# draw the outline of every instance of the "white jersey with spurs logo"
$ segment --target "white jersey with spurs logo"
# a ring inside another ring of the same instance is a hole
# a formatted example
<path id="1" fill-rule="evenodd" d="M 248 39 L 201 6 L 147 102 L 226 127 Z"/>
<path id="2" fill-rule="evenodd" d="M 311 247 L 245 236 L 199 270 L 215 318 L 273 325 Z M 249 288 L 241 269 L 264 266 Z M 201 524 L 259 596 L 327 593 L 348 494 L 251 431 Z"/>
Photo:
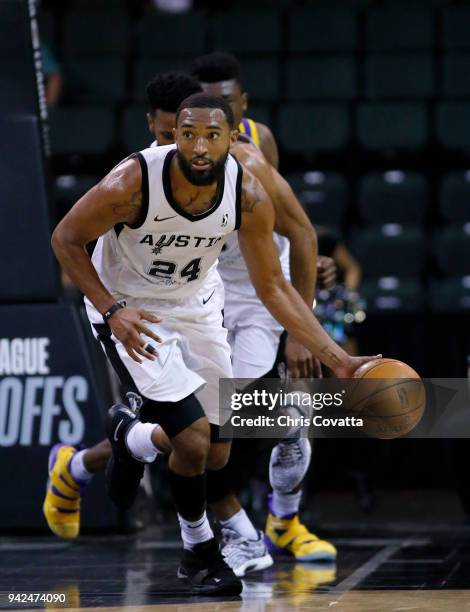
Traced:
<path id="1" fill-rule="evenodd" d="M 90 301 L 85 299 L 87 313 L 95 336 L 102 344 L 125 389 L 138 393 L 144 398 L 160 402 L 177 402 L 195 392 L 211 424 L 217 424 L 229 417 L 222 406 L 219 411 L 219 378 L 232 378 L 231 356 L 222 317 L 224 290 L 217 268 L 217 258 L 228 235 L 239 228 L 241 217 L 242 168 L 232 156 L 228 156 L 215 201 L 211 209 L 199 215 L 190 215 L 179 206 L 172 196 L 169 170 L 176 148 L 172 145 L 145 149 L 136 155 L 142 169 L 142 215 L 135 225 L 120 224 L 99 239 L 92 260 L 100 278 L 115 299 L 129 307 L 145 309 L 160 319 L 157 323 L 145 321 L 145 325 L 160 337 L 159 343 L 142 335 L 159 352 L 155 360 L 143 359 L 141 363 L 135 362 Z"/>
<path id="2" fill-rule="evenodd" d="M 241 219 L 241 192 L 242 168 L 233 156 L 229 155 L 214 204 L 209 210 L 196 215 L 186 212 L 172 197 L 170 177 L 170 163 L 176 152 L 176 145 L 147 148 L 135 155 L 142 167 L 142 209 L 140 217 L 135 224 L 119 224 L 99 239 L 92 260 L 101 280 L 111 293 L 128 295 L 137 298 L 179 299 L 193 295 L 200 289 L 209 273 L 216 265 L 219 254 L 229 234 L 239 228 Z"/>

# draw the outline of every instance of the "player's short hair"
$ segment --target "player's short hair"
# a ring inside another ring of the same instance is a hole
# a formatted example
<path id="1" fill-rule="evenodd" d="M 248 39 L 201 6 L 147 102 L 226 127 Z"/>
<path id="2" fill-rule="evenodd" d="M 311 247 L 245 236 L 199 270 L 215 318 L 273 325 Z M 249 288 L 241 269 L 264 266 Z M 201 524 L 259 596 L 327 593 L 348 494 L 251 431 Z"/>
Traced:
<path id="1" fill-rule="evenodd" d="M 203 55 L 198 57 L 192 62 L 190 71 L 192 75 L 196 76 L 200 82 L 213 83 L 228 80 L 236 80 L 242 86 L 241 67 L 240 63 L 236 57 L 228 52 L 220 51 L 216 51 L 209 54 Z"/>
<path id="2" fill-rule="evenodd" d="M 183 100 L 176 111 L 176 123 L 178 124 L 179 116 L 182 110 L 190 108 L 210 108 L 219 109 L 223 111 L 230 129 L 233 129 L 234 125 L 234 118 L 232 110 L 227 101 L 220 97 L 201 93 L 196 93 Z"/>
<path id="3" fill-rule="evenodd" d="M 149 81 L 146 87 L 147 100 L 150 111 L 154 112 L 158 109 L 167 112 L 175 113 L 183 100 L 191 95 L 203 91 L 197 79 L 189 74 L 179 71 L 171 71 L 158 74 Z"/>

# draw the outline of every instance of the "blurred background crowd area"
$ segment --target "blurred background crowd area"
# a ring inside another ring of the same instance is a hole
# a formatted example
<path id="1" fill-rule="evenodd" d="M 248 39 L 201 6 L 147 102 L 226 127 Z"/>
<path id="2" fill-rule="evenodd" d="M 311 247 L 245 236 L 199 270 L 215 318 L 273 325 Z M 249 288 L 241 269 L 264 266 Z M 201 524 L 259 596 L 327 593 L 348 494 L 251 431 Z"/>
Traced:
<path id="1" fill-rule="evenodd" d="M 63 2 L 43 0 L 39 8 L 49 102 L 55 201 L 58 218 L 119 159 L 150 144 L 146 120 L 145 85 L 157 72 L 188 68 L 195 56 L 216 49 L 229 50 L 239 58 L 250 106 L 246 115 L 270 126 L 280 147 L 281 172 L 287 177 L 315 225 L 329 227 L 339 244 L 345 245 L 358 262 L 363 276 L 359 291 L 367 303 L 368 323 L 357 330 L 362 350 L 379 350 L 407 360 L 426 376 L 465 376 L 470 300 L 470 1 L 430 0 L 328 0 L 231 2 L 176 0 L 133 1 L 117 0 L 82 0 Z M 383 326 L 383 317 L 391 315 L 390 324 Z"/>

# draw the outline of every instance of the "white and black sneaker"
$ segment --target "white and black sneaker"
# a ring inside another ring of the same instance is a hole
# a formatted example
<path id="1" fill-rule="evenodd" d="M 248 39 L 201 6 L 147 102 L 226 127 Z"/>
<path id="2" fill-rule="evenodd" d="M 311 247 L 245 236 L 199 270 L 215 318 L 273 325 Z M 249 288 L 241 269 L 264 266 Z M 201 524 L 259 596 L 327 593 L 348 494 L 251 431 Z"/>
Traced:
<path id="1" fill-rule="evenodd" d="M 258 530 L 258 538 L 255 540 L 248 539 L 241 536 L 232 529 L 225 527 L 221 531 L 223 545 L 222 554 L 226 562 L 232 569 L 237 577 L 245 576 L 246 573 L 263 570 L 273 565 L 273 559 L 266 546 L 263 532 Z"/>
<path id="2" fill-rule="evenodd" d="M 126 443 L 126 436 L 128 431 L 139 422 L 134 411 L 124 404 L 115 404 L 108 411 L 106 426 L 107 434 L 112 446 L 112 454 L 107 464 L 105 476 L 108 495 L 120 509 L 129 509 L 135 500 L 143 473 L 145 464 L 135 459 L 128 450 Z"/>
<path id="3" fill-rule="evenodd" d="M 180 565 L 176 576 L 188 584 L 193 595 L 223 595 L 232 596 L 239 595 L 243 588 L 242 582 L 237 578 L 232 570 L 227 564 L 221 554 L 216 539 L 214 538 L 194 546 L 193 550 L 184 549 Z"/>

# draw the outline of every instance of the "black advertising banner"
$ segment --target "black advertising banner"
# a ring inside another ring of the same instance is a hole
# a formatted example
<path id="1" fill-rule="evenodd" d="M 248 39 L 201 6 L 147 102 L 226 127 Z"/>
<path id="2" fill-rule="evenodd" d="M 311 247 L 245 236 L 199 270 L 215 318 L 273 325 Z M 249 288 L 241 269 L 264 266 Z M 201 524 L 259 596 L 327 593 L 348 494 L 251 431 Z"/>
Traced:
<path id="1" fill-rule="evenodd" d="M 0 529 L 15 528 L 36 528 L 45 526 L 42 507 L 47 477 L 47 461 L 50 447 L 58 441 L 75 446 L 82 443 L 89 447 L 105 438 L 103 416 L 111 401 L 102 379 L 96 380 L 97 369 L 92 357 L 89 336 L 77 311 L 73 306 L 62 304 L 46 305 L 5 305 L 0 307 L 0 485 L 4 497 L 0 506 Z M 102 478 L 96 478 L 87 492 L 83 504 L 82 527 L 106 527 L 114 523 L 114 511 L 105 494 Z"/>

